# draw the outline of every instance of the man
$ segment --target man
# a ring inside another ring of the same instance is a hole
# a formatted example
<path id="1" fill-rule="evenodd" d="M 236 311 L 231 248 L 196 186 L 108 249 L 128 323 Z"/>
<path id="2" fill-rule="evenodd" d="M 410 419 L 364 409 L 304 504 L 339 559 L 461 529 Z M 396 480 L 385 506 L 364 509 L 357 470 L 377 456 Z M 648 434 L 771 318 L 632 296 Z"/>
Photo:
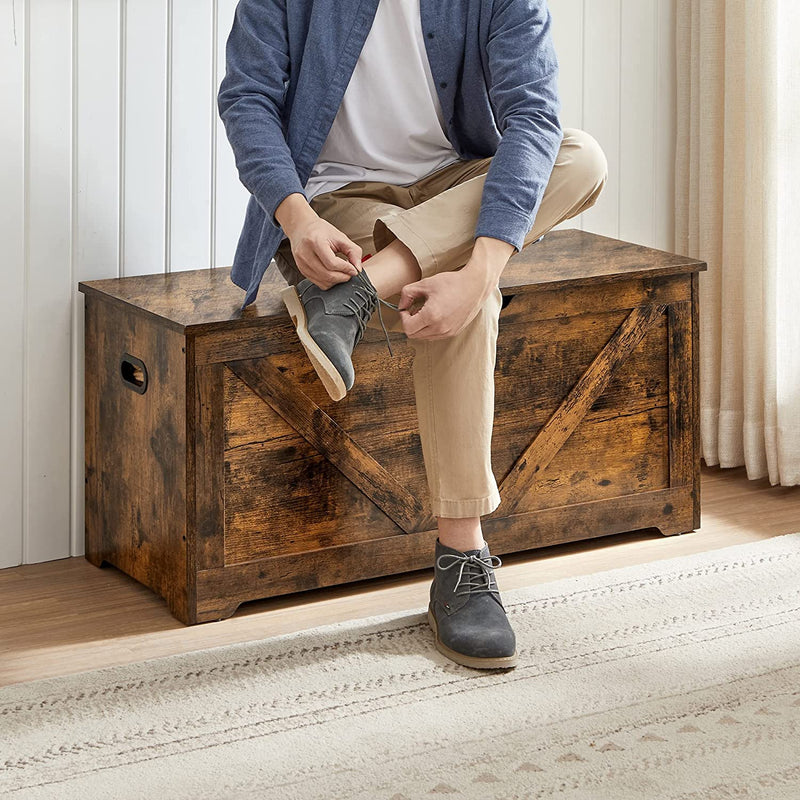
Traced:
<path id="1" fill-rule="evenodd" d="M 454 661 L 475 668 L 513 667 L 517 662 L 516 640 L 498 591 L 493 569 L 502 563 L 483 540 L 480 517 L 496 509 L 501 500 L 490 462 L 496 343 L 501 296 L 497 281 L 508 259 L 556 225 L 593 205 L 607 180 L 607 161 L 595 139 L 580 130 L 560 128 L 556 59 L 551 36 L 551 16 L 543 0 L 239 0 L 226 49 L 226 73 L 218 92 L 218 105 L 242 183 L 252 192 L 230 278 L 246 292 L 243 307 L 254 301 L 263 273 L 273 257 L 288 284 L 282 294 L 304 349 L 333 400 L 342 399 L 355 381 L 351 355 L 368 324 L 406 333 L 414 351 L 413 374 L 422 451 L 438 533 L 428 616 L 438 649 Z"/>

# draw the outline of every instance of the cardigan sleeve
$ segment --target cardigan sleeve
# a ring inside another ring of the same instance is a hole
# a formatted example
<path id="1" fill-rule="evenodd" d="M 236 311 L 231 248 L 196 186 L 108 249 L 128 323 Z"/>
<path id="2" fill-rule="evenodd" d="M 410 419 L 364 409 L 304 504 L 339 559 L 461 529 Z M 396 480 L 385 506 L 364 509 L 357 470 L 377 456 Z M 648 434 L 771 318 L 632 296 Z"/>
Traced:
<path id="1" fill-rule="evenodd" d="M 289 56 L 286 7 L 286 0 L 239 0 L 225 48 L 226 71 L 217 92 L 217 105 L 234 157 L 240 181 L 250 191 L 275 227 L 281 227 L 273 214 L 285 197 L 294 192 L 305 193 L 283 131 L 282 116 L 289 75 Z"/>
<path id="2" fill-rule="evenodd" d="M 474 237 L 489 236 L 506 241 L 520 251 L 525 237 L 532 227 L 559 151 L 563 134 L 559 119 L 560 103 L 557 86 L 558 64 L 551 33 L 551 16 L 545 0 L 495 0 L 490 20 L 486 54 L 489 74 L 488 93 L 501 138 L 486 175 Z"/>

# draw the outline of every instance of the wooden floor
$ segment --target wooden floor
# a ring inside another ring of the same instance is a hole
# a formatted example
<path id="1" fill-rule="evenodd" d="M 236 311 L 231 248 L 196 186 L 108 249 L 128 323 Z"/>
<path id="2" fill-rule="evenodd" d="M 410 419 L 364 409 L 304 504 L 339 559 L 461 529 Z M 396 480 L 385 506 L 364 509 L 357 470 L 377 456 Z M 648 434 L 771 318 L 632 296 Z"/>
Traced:
<path id="1" fill-rule="evenodd" d="M 431 568 L 400 576 L 371 580 L 243 604 L 231 619 L 186 627 L 171 617 L 163 601 L 112 566 L 98 569 L 79 557 L 0 570 L 0 686 L 232 643 L 261 639 L 333 622 L 426 606 L 432 572 Z M 771 487 L 767 478 L 750 482 L 743 469 L 703 468 L 701 482 L 702 526 L 694 532 L 666 538 L 654 529 L 621 534 L 504 556 L 496 575 L 501 594 L 505 590 L 542 583 L 551 580 L 704 551 L 800 531 L 800 487 Z"/>

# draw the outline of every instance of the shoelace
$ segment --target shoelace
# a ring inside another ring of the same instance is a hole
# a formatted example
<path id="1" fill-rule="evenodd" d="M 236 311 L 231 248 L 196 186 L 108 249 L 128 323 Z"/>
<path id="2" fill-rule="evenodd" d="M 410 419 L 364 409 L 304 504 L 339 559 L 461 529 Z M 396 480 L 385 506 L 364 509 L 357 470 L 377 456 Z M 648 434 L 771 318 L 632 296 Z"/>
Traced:
<path id="1" fill-rule="evenodd" d="M 502 565 L 501 559 L 495 555 L 490 555 L 486 560 L 475 554 L 469 555 L 442 554 L 437 560 L 437 564 L 441 570 L 448 570 L 459 563 L 461 564 L 457 581 L 454 588 L 454 592 L 459 595 L 474 592 L 484 592 L 497 591 L 498 588 L 491 569 Z M 455 591 L 462 583 L 464 571 L 469 564 L 467 575 L 469 579 L 462 584 L 467 588 L 467 592 L 459 592 Z M 449 558 L 453 560 L 445 566 L 442 561 Z M 474 584 L 472 579 L 477 579 L 478 583 Z M 473 567 L 478 569 L 473 573 Z"/>
<path id="2" fill-rule="evenodd" d="M 369 298 L 374 292 L 374 288 L 364 272 L 362 267 L 353 278 L 358 278 L 367 293 L 365 296 L 358 287 L 354 289 L 354 293 L 362 299 L 363 304 L 356 303 L 350 306 L 348 302 L 351 298 L 348 298 L 343 304 L 355 312 L 359 327 L 359 338 L 363 335 L 367 321 L 371 315 L 371 311 L 369 311 Z M 382 299 L 375 293 L 378 303 L 377 305 L 379 320 L 385 336 L 390 355 L 393 356 L 393 353 L 388 333 L 382 318 L 381 308 L 381 304 L 385 305 L 394 310 L 399 311 L 397 306 Z"/>

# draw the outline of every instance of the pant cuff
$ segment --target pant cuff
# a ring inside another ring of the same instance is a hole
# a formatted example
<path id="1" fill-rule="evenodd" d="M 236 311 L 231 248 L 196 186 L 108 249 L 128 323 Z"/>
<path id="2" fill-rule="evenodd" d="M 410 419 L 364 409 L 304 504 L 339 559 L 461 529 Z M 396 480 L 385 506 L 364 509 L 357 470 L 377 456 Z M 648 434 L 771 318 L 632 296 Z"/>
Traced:
<path id="1" fill-rule="evenodd" d="M 409 226 L 402 217 L 395 213 L 376 218 L 373 228 L 373 242 L 377 252 L 396 239 L 400 240 L 414 255 L 420 267 L 421 277 L 425 278 L 438 272 L 438 262 L 428 243 Z"/>
<path id="2" fill-rule="evenodd" d="M 437 517 L 460 518 L 470 518 L 492 513 L 500 504 L 501 500 L 499 491 L 496 487 L 489 495 L 483 498 L 462 500 L 451 500 L 439 498 L 432 499 L 431 503 L 433 515 Z"/>

